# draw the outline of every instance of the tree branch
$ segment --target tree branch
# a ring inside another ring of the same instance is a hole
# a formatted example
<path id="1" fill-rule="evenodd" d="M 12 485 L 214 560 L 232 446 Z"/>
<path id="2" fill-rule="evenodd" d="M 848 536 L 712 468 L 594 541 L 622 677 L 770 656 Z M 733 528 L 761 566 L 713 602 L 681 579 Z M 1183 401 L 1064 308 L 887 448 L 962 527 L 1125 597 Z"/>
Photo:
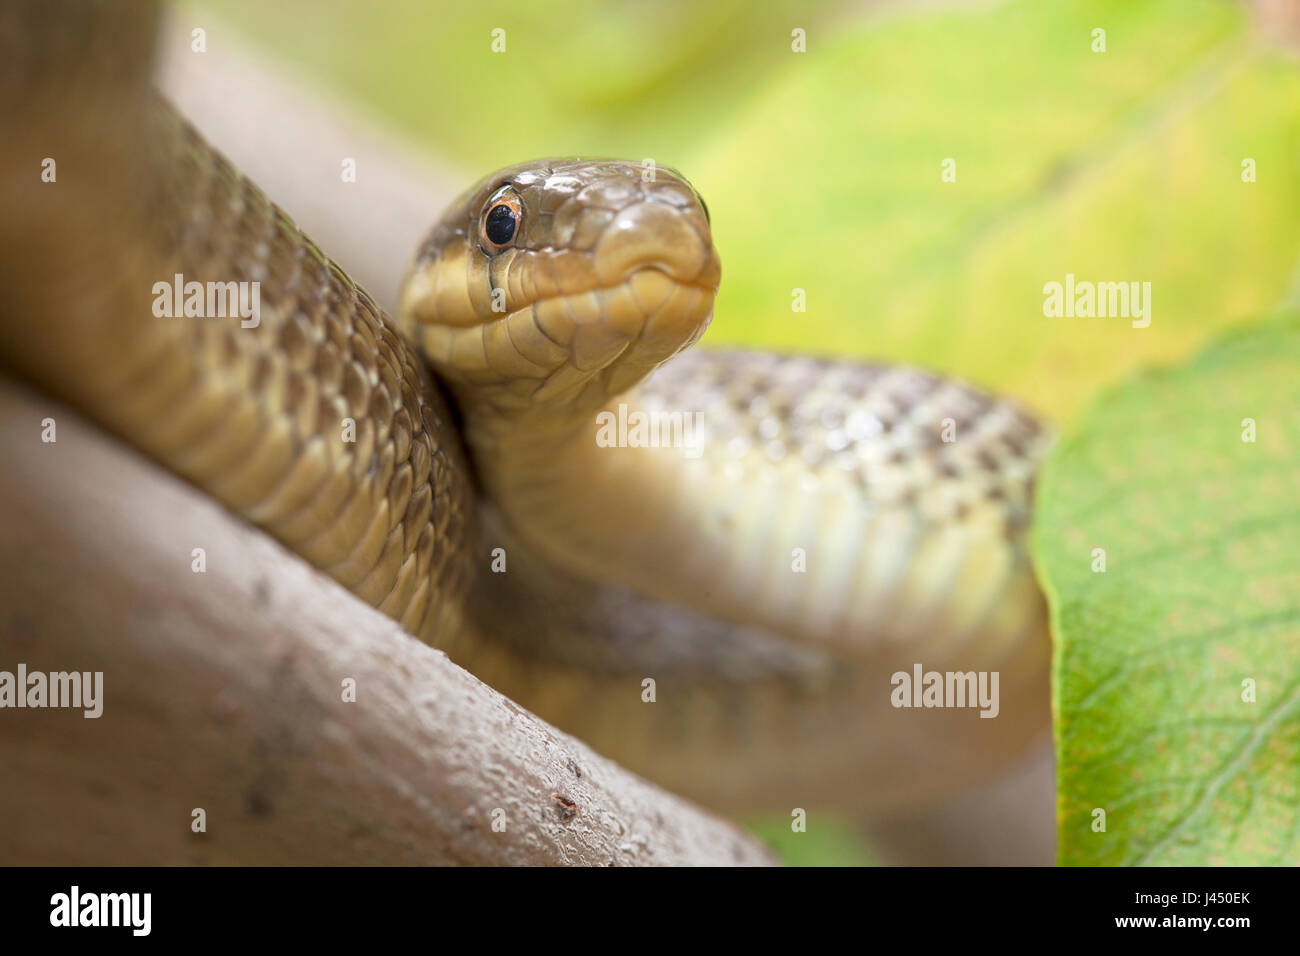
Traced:
<path id="1" fill-rule="evenodd" d="M 102 717 L 87 720 L 81 709 L 0 709 L 0 860 L 10 864 L 694 864 L 768 864 L 769 854 L 743 832 L 648 784 L 524 711 L 212 501 L 49 400 L 0 379 L 0 432 L 9 455 L 0 477 L 0 670 L 103 672 Z M 57 442 L 41 442 L 41 421 L 55 418 Z M 192 832 L 195 809 L 204 811 L 207 832 Z M 192 571 L 195 548 L 203 548 L 206 572 Z M 343 700 L 348 680 L 355 681 L 355 703 Z"/>

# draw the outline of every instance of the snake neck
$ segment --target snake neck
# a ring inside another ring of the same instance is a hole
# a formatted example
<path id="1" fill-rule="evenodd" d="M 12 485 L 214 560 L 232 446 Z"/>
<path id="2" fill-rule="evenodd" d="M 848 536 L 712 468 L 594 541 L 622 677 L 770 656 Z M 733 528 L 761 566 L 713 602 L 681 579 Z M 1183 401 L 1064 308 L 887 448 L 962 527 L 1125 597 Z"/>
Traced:
<path id="1" fill-rule="evenodd" d="M 739 356 L 686 355 L 624 394 L 580 415 L 554 415 L 555 409 L 513 417 L 472 411 L 467 428 L 485 490 L 524 549 L 588 580 L 605 581 L 742 626 L 760 628 L 810 646 L 856 656 L 915 654 L 922 645 L 947 653 L 986 642 L 1014 644 L 1041 624 L 1041 603 L 1028 565 L 1023 530 L 1029 504 L 1032 469 L 1048 437 L 1017 411 L 963 387 L 905 369 L 890 370 Z M 962 441 L 949 444 L 936 437 L 945 418 L 963 423 Z M 701 409 L 706 431 L 700 435 L 692 408 Z"/>
<path id="2" fill-rule="evenodd" d="M 840 588 L 828 599 L 820 592 L 831 582 L 823 575 L 792 575 L 790 568 L 791 546 L 770 540 L 765 526 L 779 512 L 794 514 L 800 530 L 790 545 L 809 547 L 806 531 L 826 525 L 824 510 L 836 500 L 833 492 L 806 490 L 804 469 L 793 462 L 775 482 L 763 483 L 764 501 L 742 500 L 724 474 L 701 426 L 704 413 L 667 406 L 635 389 L 580 413 L 556 414 L 555 410 L 510 418 L 485 414 L 467 416 L 467 432 L 487 495 L 527 553 L 583 578 L 621 585 L 638 594 L 741 626 L 761 628 L 822 647 L 844 620 L 849 595 Z M 737 540 L 753 542 L 754 547 L 737 547 Z M 509 542 L 485 542 L 490 550 Z"/>
<path id="3" fill-rule="evenodd" d="M 620 583 L 683 604 L 691 604 L 691 593 L 662 576 L 664 567 L 673 562 L 682 542 L 695 539 L 678 526 L 696 521 L 683 472 L 698 458 L 701 438 L 699 415 L 689 412 L 664 412 L 646 405 L 635 390 L 605 401 L 572 408 L 558 415 L 554 408 L 511 416 L 469 411 L 466 416 L 466 431 L 487 496 L 496 502 L 512 531 L 531 549 L 575 573 Z"/>

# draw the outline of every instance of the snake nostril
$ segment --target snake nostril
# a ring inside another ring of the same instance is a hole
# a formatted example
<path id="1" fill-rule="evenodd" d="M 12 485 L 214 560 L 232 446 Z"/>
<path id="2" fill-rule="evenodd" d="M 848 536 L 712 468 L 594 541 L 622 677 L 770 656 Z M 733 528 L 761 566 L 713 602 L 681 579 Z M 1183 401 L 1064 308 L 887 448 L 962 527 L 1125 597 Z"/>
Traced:
<path id="1" fill-rule="evenodd" d="M 620 211 L 606 229 L 595 249 L 595 259 L 598 276 L 601 282 L 608 285 L 624 281 L 630 274 L 640 269 L 652 268 L 661 271 L 678 282 L 694 282 L 707 265 L 710 251 L 681 210 L 658 203 L 646 201 L 629 206 Z"/>

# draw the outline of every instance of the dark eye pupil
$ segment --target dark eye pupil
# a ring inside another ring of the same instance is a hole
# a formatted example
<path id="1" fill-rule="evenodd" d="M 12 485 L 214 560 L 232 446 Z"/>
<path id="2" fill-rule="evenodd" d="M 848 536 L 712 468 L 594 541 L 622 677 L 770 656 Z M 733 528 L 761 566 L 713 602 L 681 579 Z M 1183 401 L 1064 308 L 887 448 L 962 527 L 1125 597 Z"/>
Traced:
<path id="1" fill-rule="evenodd" d="M 514 210 L 506 205 L 502 204 L 494 207 L 487 214 L 485 225 L 485 233 L 490 242 L 496 245 L 504 245 L 510 242 L 515 236 L 517 222 Z"/>

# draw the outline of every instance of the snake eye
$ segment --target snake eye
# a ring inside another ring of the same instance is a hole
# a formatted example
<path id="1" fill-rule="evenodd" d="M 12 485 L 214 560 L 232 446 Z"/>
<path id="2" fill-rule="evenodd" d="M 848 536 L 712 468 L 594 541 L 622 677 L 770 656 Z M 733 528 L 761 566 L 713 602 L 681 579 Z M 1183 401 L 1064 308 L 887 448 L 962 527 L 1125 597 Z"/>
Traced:
<path id="1" fill-rule="evenodd" d="M 518 196 L 509 185 L 500 188 L 488 199 L 481 221 L 481 233 L 486 251 L 497 252 L 510 245 L 516 238 L 522 215 L 522 206 Z"/>

